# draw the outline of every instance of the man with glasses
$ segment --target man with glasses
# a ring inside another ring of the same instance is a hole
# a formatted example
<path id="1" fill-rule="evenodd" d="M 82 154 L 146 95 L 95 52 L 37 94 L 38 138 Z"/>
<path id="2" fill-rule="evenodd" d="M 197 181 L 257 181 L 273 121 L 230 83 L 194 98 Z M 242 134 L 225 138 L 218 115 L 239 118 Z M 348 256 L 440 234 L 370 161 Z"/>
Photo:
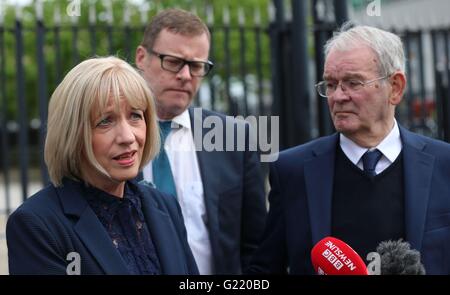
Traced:
<path id="1" fill-rule="evenodd" d="M 450 270 L 450 170 L 450 144 L 415 134 L 400 126 L 395 119 L 395 108 L 401 101 L 406 87 L 405 60 L 402 42 L 398 36 L 376 28 L 365 26 L 357 26 L 347 30 L 343 29 L 325 44 L 325 60 L 323 81 L 315 85 L 319 95 L 327 100 L 332 120 L 337 133 L 282 152 L 277 162 L 272 165 L 270 174 L 271 190 L 269 197 L 270 209 L 266 229 L 261 246 L 256 253 L 249 273 L 272 273 L 313 274 L 314 270 L 311 261 L 311 250 L 316 243 L 327 236 L 333 236 L 347 243 L 365 260 L 368 253 L 374 252 L 381 241 L 403 239 L 421 254 L 422 262 L 428 274 L 448 274 Z"/>
<path id="2" fill-rule="evenodd" d="M 237 145 L 236 138 L 223 138 L 223 150 L 197 149 L 203 142 L 194 142 L 196 132 L 195 128 L 202 128 L 201 134 L 205 135 L 210 130 L 202 125 L 208 117 L 213 116 L 226 126 L 224 115 L 205 110 L 198 111 L 190 108 L 193 98 L 198 92 L 202 78 L 208 75 L 214 64 L 208 59 L 211 37 L 207 26 L 196 16 L 189 12 L 177 9 L 168 9 L 155 16 L 146 28 L 142 42 L 136 51 L 136 64 L 153 92 L 155 98 L 157 113 L 161 129 L 162 146 L 160 154 L 151 164 L 144 168 L 143 175 L 145 180 L 150 181 L 160 190 L 170 193 L 179 201 L 186 226 L 189 243 L 201 274 L 240 274 L 248 264 L 262 234 L 266 213 L 264 188 L 258 155 L 247 148 L 243 151 L 228 151 L 227 140 L 232 140 Z M 249 140 L 249 127 L 243 122 L 235 120 L 230 127 L 236 129 L 244 127 L 247 145 Z"/>

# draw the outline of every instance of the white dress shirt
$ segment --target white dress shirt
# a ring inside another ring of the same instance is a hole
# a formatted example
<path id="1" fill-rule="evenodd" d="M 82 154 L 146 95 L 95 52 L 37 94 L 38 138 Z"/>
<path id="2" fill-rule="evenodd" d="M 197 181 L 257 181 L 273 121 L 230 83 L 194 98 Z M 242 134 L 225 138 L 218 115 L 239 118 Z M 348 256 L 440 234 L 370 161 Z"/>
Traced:
<path id="1" fill-rule="evenodd" d="M 362 159 L 363 154 L 369 150 L 378 149 L 382 154 L 382 156 L 378 162 L 375 168 L 375 173 L 378 174 L 385 170 L 387 168 L 396 160 L 400 153 L 402 149 L 402 144 L 399 131 L 398 124 L 394 118 L 394 125 L 392 129 L 388 135 L 382 140 L 378 146 L 370 148 L 370 149 L 359 146 L 347 137 L 340 132 L 340 146 L 344 153 L 351 162 L 363 170 L 363 166 Z"/>
<path id="2" fill-rule="evenodd" d="M 183 215 L 188 237 L 188 242 L 195 258 L 200 274 L 213 274 L 214 270 L 211 246 L 207 225 L 208 221 L 204 199 L 203 185 L 197 159 L 191 126 L 190 116 L 187 109 L 181 114 L 173 118 L 172 122 L 172 126 L 176 125 L 180 128 L 172 129 L 165 141 L 164 148 L 167 154 L 170 164 L 176 188 L 177 196 Z M 151 181 L 153 180 L 152 166 L 150 162 L 143 170 L 144 179 Z"/>

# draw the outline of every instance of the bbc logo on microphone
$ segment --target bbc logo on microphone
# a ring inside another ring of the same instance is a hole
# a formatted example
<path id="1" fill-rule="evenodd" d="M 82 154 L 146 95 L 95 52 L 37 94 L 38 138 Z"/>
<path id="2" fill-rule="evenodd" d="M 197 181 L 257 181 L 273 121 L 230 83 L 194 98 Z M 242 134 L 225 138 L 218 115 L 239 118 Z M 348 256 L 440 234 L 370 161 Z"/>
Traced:
<path id="1" fill-rule="evenodd" d="M 338 270 L 339 270 L 343 267 L 343 263 L 334 255 L 333 255 L 331 251 L 327 249 L 325 249 L 325 251 L 321 254 Z"/>

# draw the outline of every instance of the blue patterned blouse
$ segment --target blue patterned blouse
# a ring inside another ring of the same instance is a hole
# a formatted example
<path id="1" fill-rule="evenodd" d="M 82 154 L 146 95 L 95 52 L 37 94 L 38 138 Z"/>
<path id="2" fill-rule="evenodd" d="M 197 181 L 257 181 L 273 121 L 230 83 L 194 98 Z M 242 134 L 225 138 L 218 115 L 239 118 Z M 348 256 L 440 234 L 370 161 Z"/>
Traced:
<path id="1" fill-rule="evenodd" d="M 148 229 L 145 220 L 142 210 L 140 192 L 132 181 L 125 184 L 124 197 L 120 198 L 109 194 L 101 190 L 91 186 L 87 188 L 86 198 L 89 204 L 105 228 L 111 239 L 114 246 L 119 252 L 131 274 L 146 275 L 152 275 L 161 274 L 161 269 L 158 257 Z"/>

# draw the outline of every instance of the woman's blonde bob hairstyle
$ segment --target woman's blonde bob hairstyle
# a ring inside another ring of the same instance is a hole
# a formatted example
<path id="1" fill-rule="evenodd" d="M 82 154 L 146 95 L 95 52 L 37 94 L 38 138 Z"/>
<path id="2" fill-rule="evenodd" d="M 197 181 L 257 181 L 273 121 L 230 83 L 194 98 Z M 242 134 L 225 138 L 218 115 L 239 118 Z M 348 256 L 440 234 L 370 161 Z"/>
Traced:
<path id="1" fill-rule="evenodd" d="M 92 147 L 92 130 L 94 126 L 93 118 L 98 117 L 112 100 L 115 106 L 119 109 L 120 99 L 125 99 L 132 108 L 143 110 L 146 124 L 146 136 L 141 163 L 139 169 L 141 170 L 156 154 L 159 150 L 160 142 L 158 124 L 157 126 L 154 100 L 146 82 L 136 70 L 126 62 L 116 57 L 95 57 L 84 61 L 72 69 L 58 86 L 52 95 L 49 103 L 47 133 L 44 156 L 52 183 L 56 186 L 62 185 L 62 179 L 66 177 L 74 179 L 83 180 L 83 174 L 82 167 L 93 167 L 106 176 L 110 177 L 104 169 L 95 158 Z"/>

